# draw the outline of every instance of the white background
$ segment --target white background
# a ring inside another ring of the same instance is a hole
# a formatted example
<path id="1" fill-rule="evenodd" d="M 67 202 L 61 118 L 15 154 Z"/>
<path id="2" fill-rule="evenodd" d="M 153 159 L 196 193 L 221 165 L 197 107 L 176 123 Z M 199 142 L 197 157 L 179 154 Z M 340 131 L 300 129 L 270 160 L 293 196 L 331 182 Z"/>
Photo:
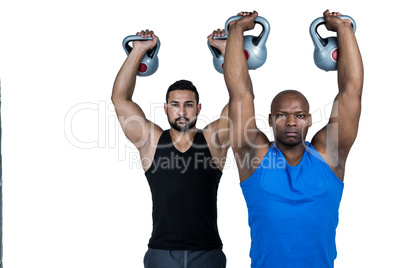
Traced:
<path id="1" fill-rule="evenodd" d="M 228 1 L 77 1 L 22 0 L 2 2 L 0 13 L 0 74 L 2 85 L 4 228 L 4 263 L 6 268 L 37 267 L 45 268 L 84 267 L 111 268 L 141 267 L 151 230 L 151 198 L 148 185 L 138 160 L 138 152 L 125 140 L 117 123 L 110 99 L 113 81 L 126 56 L 120 44 L 124 37 L 146 28 L 153 29 L 160 38 L 159 69 L 153 76 L 138 79 L 134 97 L 149 118 L 164 128 L 169 127 L 161 106 L 169 85 L 182 78 L 192 80 L 198 89 L 203 107 L 198 124 L 200 129 L 217 117 L 228 99 L 223 77 L 213 69 L 211 54 L 207 47 L 207 36 L 214 29 L 224 26 L 226 19 L 238 12 L 256 10 L 271 23 L 271 31 L 268 41 L 268 59 L 264 66 L 251 73 L 256 97 L 255 102 L 259 126 L 272 138 L 266 121 L 272 97 L 283 89 L 298 89 L 309 98 L 314 121 L 308 139 L 327 122 L 326 112 L 337 92 L 336 72 L 327 73 L 316 68 L 312 60 L 313 46 L 308 30 L 310 23 L 327 8 L 353 16 L 357 24 L 356 34 L 364 61 L 365 75 L 362 115 L 358 137 L 348 159 L 344 194 L 340 210 L 340 222 L 337 232 L 338 257 L 335 263 L 336 268 L 365 267 L 402 267 L 401 253 L 402 225 L 401 209 L 400 140 L 401 131 L 400 110 L 401 43 L 399 12 L 395 1 L 385 0 L 372 5 L 356 1 Z M 236 166 L 229 150 L 229 161 L 222 177 L 218 197 L 219 227 L 229 268 L 249 267 L 250 261 L 248 256 L 250 243 L 246 205 L 239 186 Z"/>

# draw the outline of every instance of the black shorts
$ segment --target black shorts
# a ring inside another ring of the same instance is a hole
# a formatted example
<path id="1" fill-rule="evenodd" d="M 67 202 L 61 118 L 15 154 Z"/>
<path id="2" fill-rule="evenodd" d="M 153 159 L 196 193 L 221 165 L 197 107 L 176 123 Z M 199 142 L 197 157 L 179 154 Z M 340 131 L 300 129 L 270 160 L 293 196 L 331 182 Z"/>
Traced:
<path id="1" fill-rule="evenodd" d="M 153 249 L 149 248 L 144 257 L 144 267 L 147 268 L 226 268 L 226 257 L 222 250 L 223 249 L 218 249 L 202 251 L 169 250 L 165 250 Z"/>

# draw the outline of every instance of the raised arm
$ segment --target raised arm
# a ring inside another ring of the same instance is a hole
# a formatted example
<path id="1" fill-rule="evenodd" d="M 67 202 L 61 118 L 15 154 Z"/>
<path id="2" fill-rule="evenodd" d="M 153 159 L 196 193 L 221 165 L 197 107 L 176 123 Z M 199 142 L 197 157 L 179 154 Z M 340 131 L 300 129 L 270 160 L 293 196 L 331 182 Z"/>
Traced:
<path id="1" fill-rule="evenodd" d="M 207 139 L 212 154 L 218 154 L 216 155 L 224 154 L 225 157 L 227 151 L 230 146 L 229 141 L 230 135 L 230 129 L 228 113 L 228 104 L 226 104 L 223 109 L 218 119 L 212 122 L 205 127 L 203 131 L 204 135 Z M 214 37 L 220 37 L 225 36 L 226 33 L 225 30 L 218 29 L 208 36 L 208 41 L 211 46 L 217 48 L 224 57 L 225 55 L 226 43 L 226 39 L 214 39 Z"/>
<path id="2" fill-rule="evenodd" d="M 345 161 L 357 135 L 361 109 L 361 100 L 363 84 L 363 65 L 361 56 L 355 36 L 352 29 L 350 20 L 339 18 L 340 13 L 330 13 L 327 9 L 324 13 L 327 29 L 333 31 L 337 32 L 338 46 L 339 50 L 338 71 L 338 82 L 339 92 L 335 99 L 328 125 L 318 132 L 313 139 L 313 144 L 321 154 L 337 175 L 342 181 L 344 176 Z"/>
<path id="3" fill-rule="evenodd" d="M 244 53 L 244 32 L 248 30 L 253 29 L 255 25 L 254 21 L 258 14 L 255 10 L 252 14 L 248 14 L 239 13 L 244 17 L 229 24 L 228 36 L 226 48 L 224 67 L 224 77 L 229 93 L 229 115 L 231 126 L 231 144 L 237 163 L 238 161 L 240 179 L 243 180 L 247 178 L 253 173 L 255 169 L 249 165 L 241 165 L 246 157 L 255 156 L 253 155 L 261 156 L 261 153 L 256 153 L 256 149 L 260 149 L 263 146 L 269 144 L 267 137 L 257 128 L 255 119 L 254 96 L 252 83 L 249 75 L 247 62 Z M 266 146 L 262 150 L 266 151 L 268 147 Z"/>
<path id="4" fill-rule="evenodd" d="M 156 135 L 162 133 L 162 129 L 158 126 L 147 120 L 142 110 L 137 103 L 133 102 L 132 99 L 136 82 L 136 75 L 142 59 L 147 50 L 153 47 L 157 44 L 158 37 L 156 37 L 152 31 L 147 30 L 136 34 L 145 37 L 153 36 L 153 40 L 145 41 L 134 41 L 132 50 L 118 73 L 113 86 L 112 99 L 119 121 L 126 136 L 141 152 L 147 146 L 152 134 Z"/>

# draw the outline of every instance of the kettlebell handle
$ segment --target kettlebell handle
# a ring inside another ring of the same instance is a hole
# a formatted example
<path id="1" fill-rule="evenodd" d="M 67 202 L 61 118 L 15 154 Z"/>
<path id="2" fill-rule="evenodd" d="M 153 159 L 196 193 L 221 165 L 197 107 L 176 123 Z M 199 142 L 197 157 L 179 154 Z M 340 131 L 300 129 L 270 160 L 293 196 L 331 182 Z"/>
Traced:
<path id="1" fill-rule="evenodd" d="M 323 17 L 319 17 L 312 22 L 310 26 L 310 34 L 313 40 L 314 45 L 319 48 L 321 48 L 325 46 L 326 44 L 322 37 L 318 34 L 317 30 L 319 26 L 325 24 L 325 18 Z M 356 32 L 356 24 L 353 18 L 347 15 L 340 15 L 339 18 L 343 19 L 347 19 L 351 21 L 352 25 L 353 32 Z"/>
<path id="2" fill-rule="evenodd" d="M 135 41 L 144 41 L 153 40 L 153 38 L 151 37 L 146 37 L 144 38 L 139 35 L 130 35 L 125 38 L 124 39 L 122 43 L 124 49 L 127 55 L 129 55 L 133 48 L 129 45 L 130 42 Z M 159 38 L 156 45 L 156 46 L 150 49 L 146 52 L 148 57 L 152 59 L 158 52 L 160 47 L 160 43 Z"/>
<path id="3" fill-rule="evenodd" d="M 259 16 L 255 19 L 255 23 L 261 25 L 263 29 L 259 36 L 254 37 L 252 41 L 255 46 L 256 46 L 260 43 L 265 44 L 267 40 L 268 36 L 270 32 L 270 26 L 269 22 L 263 17 Z M 229 26 L 230 22 L 237 20 L 238 20 L 244 16 L 232 16 L 226 21 L 225 26 L 225 30 L 226 32 L 224 36 L 218 37 L 213 37 L 213 39 L 222 40 L 227 39 L 228 32 L 229 30 Z"/>
<path id="4" fill-rule="evenodd" d="M 261 44 L 265 44 L 267 40 L 268 36 L 270 32 L 270 26 L 269 22 L 263 17 L 259 16 L 255 19 L 255 23 L 259 24 L 263 27 L 262 31 L 259 36 L 252 37 L 252 41 L 253 45 L 258 46 L 261 42 Z M 226 40 L 228 36 L 229 26 L 230 22 L 235 21 L 233 20 L 238 20 L 244 16 L 232 16 L 226 21 L 225 26 L 225 36 L 213 37 L 213 39 L 220 40 Z M 220 51 L 216 48 L 211 46 L 208 41 L 208 45 L 210 50 L 217 58 L 221 56 L 221 55 Z"/>

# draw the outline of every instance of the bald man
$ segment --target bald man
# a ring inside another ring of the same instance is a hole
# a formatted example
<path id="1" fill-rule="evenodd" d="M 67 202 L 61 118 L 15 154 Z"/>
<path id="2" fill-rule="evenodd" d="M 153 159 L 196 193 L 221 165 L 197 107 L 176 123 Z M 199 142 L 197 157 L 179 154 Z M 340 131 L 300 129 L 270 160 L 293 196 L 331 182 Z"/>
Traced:
<path id="1" fill-rule="evenodd" d="M 327 29 L 337 33 L 339 50 L 338 73 L 339 92 L 335 99 L 329 123 L 315 135 L 310 143 L 305 141 L 308 129 L 311 125 L 311 118 L 308 101 L 300 92 L 292 90 L 283 91 L 276 96 L 272 102 L 269 123 L 273 130 L 275 141 L 269 141 L 266 135 L 256 127 L 253 88 L 243 50 L 243 32 L 254 28 L 254 21 L 258 13 L 239 13 L 244 17 L 239 20 L 230 22 L 226 48 L 224 78 L 230 95 L 229 108 L 229 116 L 233 125 L 231 130 L 233 137 L 231 144 L 238 167 L 242 190 L 247 204 L 252 238 L 250 254 L 252 263 L 250 267 L 271 268 L 328 268 L 333 267 L 336 256 L 335 235 L 338 219 L 338 212 L 342 194 L 346 160 L 357 133 L 361 109 L 361 99 L 363 83 L 363 65 L 356 39 L 349 20 L 342 20 L 339 13 L 331 13 L 327 10 L 324 14 Z"/>

